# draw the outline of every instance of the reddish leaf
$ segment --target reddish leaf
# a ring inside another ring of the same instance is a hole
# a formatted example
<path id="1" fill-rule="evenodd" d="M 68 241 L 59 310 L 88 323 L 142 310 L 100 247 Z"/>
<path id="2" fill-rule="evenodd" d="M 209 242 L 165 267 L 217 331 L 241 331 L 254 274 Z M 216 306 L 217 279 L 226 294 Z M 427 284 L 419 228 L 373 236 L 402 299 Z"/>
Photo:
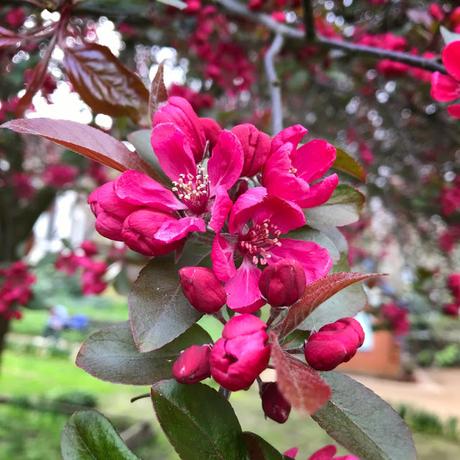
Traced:
<path id="1" fill-rule="evenodd" d="M 37 135 L 52 141 L 86 157 L 113 168 L 120 171 L 124 171 L 128 169 L 133 169 L 141 171 L 148 174 L 152 172 L 151 168 L 133 152 L 129 151 L 125 145 L 116 139 L 105 133 L 95 128 L 82 124 L 71 121 L 57 120 L 42 118 L 36 118 L 32 119 L 20 119 L 12 120 L 0 126 L 9 129 L 19 133 Z"/>
<path id="2" fill-rule="evenodd" d="M 93 111 L 115 117 L 128 116 L 137 122 L 147 115 L 149 94 L 147 89 L 139 77 L 133 72 L 123 65 L 119 59 L 113 55 L 109 48 L 95 43 L 88 43 L 83 46 L 75 48 L 65 48 L 64 65 L 68 76 L 75 89 L 84 101 L 90 106 Z"/>
<path id="3" fill-rule="evenodd" d="M 366 180 L 366 172 L 361 164 L 357 161 L 351 156 L 343 150 L 339 148 L 336 148 L 336 159 L 333 165 L 334 169 L 341 171 L 363 182 L 367 181 Z"/>
<path id="4" fill-rule="evenodd" d="M 158 68 L 154 78 L 151 84 L 149 102 L 149 112 L 150 120 L 152 120 L 154 114 L 158 108 L 161 103 L 166 102 L 168 98 L 168 93 L 164 81 L 164 63 L 161 63 Z"/>
<path id="5" fill-rule="evenodd" d="M 279 344 L 277 335 L 272 332 L 270 335 L 271 345 L 271 354 L 276 371 L 278 387 L 283 395 L 294 408 L 305 411 L 311 415 L 323 406 L 331 398 L 331 392 L 330 388 L 317 372 L 307 364 L 295 358 L 291 355 L 282 350 Z"/>
<path id="6" fill-rule="evenodd" d="M 289 333 L 294 330 L 308 317 L 311 312 L 325 301 L 343 289 L 354 283 L 376 277 L 382 275 L 376 274 L 367 274 L 344 272 L 339 272 L 320 279 L 308 285 L 303 295 L 295 304 L 290 307 L 286 316 L 282 322 L 275 328 L 280 337 L 284 337 Z"/>

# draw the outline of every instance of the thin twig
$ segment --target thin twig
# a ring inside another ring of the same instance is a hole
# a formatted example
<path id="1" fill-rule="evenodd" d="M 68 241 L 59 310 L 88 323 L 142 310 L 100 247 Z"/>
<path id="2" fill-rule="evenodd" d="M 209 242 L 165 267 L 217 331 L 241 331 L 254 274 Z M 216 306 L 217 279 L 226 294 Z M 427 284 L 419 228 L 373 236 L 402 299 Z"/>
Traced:
<path id="1" fill-rule="evenodd" d="M 136 401 L 141 399 L 148 398 L 151 396 L 150 393 L 146 393 L 134 397 L 130 399 L 131 404 L 132 403 Z"/>
<path id="2" fill-rule="evenodd" d="M 304 22 L 306 38 L 309 43 L 315 41 L 316 37 L 315 25 L 314 20 L 314 15 L 312 3 L 312 0 L 303 0 L 304 18 Z"/>
<path id="3" fill-rule="evenodd" d="M 279 80 L 276 71 L 274 61 L 275 57 L 278 55 L 282 48 L 284 41 L 283 35 L 277 34 L 271 45 L 267 51 L 264 58 L 265 69 L 269 85 L 272 108 L 272 130 L 274 135 L 281 131 L 283 127 L 283 120 L 281 96 L 281 89 Z"/>
<path id="4" fill-rule="evenodd" d="M 388 59 L 431 71 L 438 71 L 442 73 L 446 73 L 445 67 L 436 59 L 426 58 L 402 52 L 392 51 L 380 48 L 356 44 L 342 40 L 326 38 L 318 35 L 313 44 L 328 49 L 337 49 L 349 54 L 368 56 L 380 59 Z M 279 23 L 270 16 L 263 13 L 255 13 L 251 11 L 239 1 L 235 0 L 214 0 L 231 13 L 265 26 L 272 31 L 287 38 L 305 41 L 307 36 L 304 31 Z"/>

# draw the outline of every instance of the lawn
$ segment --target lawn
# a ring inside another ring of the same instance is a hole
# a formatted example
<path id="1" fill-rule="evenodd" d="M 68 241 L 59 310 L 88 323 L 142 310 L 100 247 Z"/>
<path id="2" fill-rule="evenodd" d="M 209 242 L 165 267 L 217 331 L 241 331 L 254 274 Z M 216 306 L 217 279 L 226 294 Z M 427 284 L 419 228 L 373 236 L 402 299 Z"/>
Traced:
<path id="1" fill-rule="evenodd" d="M 145 420 L 151 421 L 156 435 L 152 442 L 140 448 L 135 452 L 144 460 L 168 460 L 177 459 L 157 425 L 149 400 L 145 399 L 132 403 L 128 402 L 131 397 L 145 392 L 147 388 L 111 384 L 99 381 L 75 367 L 69 359 L 55 357 L 41 358 L 9 350 L 5 355 L 0 383 L 1 394 L 12 396 L 56 397 L 65 393 L 77 391 L 90 393 L 98 399 L 100 410 L 110 418 L 115 419 L 121 416 L 128 417 L 134 421 Z M 0 405 L 0 458 L 20 460 L 59 460 L 59 435 L 67 417 Z M 310 453 L 324 444 L 332 441 L 307 417 L 294 413 L 286 424 L 281 426 L 262 417 L 259 399 L 254 390 L 232 394 L 232 402 L 245 430 L 253 431 L 263 436 L 280 449 L 286 449 L 295 445 L 302 449 L 298 460 L 303 460 Z M 420 460 L 431 460 L 436 457 L 445 460 L 458 460 L 458 445 L 440 438 L 429 437 L 425 435 L 415 435 Z"/>

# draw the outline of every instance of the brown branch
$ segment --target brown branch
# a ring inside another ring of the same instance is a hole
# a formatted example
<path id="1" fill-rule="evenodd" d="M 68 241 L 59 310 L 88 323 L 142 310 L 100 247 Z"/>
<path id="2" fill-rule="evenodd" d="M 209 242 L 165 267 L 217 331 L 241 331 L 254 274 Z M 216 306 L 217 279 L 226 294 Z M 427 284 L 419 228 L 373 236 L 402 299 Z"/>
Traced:
<path id="1" fill-rule="evenodd" d="M 311 42 L 315 41 L 316 37 L 315 25 L 314 20 L 314 14 L 313 9 L 312 0 L 303 0 L 304 20 L 305 31 L 307 42 L 311 43 Z"/>
<path id="2" fill-rule="evenodd" d="M 446 73 L 445 67 L 436 59 L 431 59 L 418 56 L 403 52 L 394 51 L 352 43 L 344 40 L 332 39 L 316 35 L 316 39 L 313 43 L 318 46 L 327 49 L 336 49 L 352 55 L 359 55 L 373 57 L 379 59 L 388 59 L 431 71 L 438 71 L 442 73 Z M 226 9 L 230 13 L 265 26 L 272 31 L 289 39 L 306 41 L 307 37 L 304 31 L 279 23 L 270 16 L 263 13 L 254 13 L 237 0 L 216 0 L 216 2 Z"/>

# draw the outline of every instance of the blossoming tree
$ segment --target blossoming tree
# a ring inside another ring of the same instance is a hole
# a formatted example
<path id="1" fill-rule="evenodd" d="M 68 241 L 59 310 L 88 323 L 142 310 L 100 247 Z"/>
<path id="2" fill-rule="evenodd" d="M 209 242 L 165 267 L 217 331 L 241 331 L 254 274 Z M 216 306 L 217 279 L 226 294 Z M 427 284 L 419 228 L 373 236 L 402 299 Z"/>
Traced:
<path id="1" fill-rule="evenodd" d="M 243 432 L 231 405 L 231 393 L 258 386 L 262 414 L 280 424 L 287 420 L 292 409 L 304 412 L 354 455 L 335 457 L 336 448 L 330 445 L 311 455 L 310 459 L 411 459 L 416 457 L 410 432 L 392 408 L 364 386 L 333 369 L 352 358 L 365 339 L 363 330 L 353 316 L 367 305 L 360 283 L 379 275 L 351 272 L 347 263 L 347 244 L 338 228 L 357 221 L 365 199 L 358 187 L 365 179 L 365 170 L 354 158 L 328 140 L 311 137 L 299 119 L 299 92 L 283 99 L 290 110 L 283 110 L 280 80 L 294 70 L 287 64 L 280 79 L 275 62 L 282 52 L 285 62 L 309 62 L 309 72 L 323 90 L 336 83 L 324 73 L 332 63 L 356 56 L 357 67 L 350 66 L 340 75 L 369 76 L 362 84 L 363 101 L 348 100 L 347 111 L 351 116 L 365 100 L 377 72 L 385 78 L 408 75 L 422 82 L 431 81 L 433 99 L 449 103 L 459 98 L 458 10 L 441 6 L 404 11 L 416 26 L 435 39 L 442 24 L 445 46 L 433 41 L 433 52 L 443 48 L 441 63 L 433 53 L 409 49 L 407 40 L 390 32 L 373 33 L 374 18 L 368 18 L 368 27 L 347 27 L 361 16 L 363 6 L 304 1 L 243 2 L 235 0 L 138 2 L 113 9 L 115 1 L 94 2 L 31 0 L 22 2 L 31 8 L 48 8 L 59 13 L 55 19 L 41 22 L 40 16 L 22 28 L 20 9 L 10 13 L 10 29 L 0 28 L 0 45 L 5 51 L 46 42 L 46 46 L 16 106 L 16 114 L 22 115 L 46 80 L 46 71 L 56 48 L 63 53 L 59 68 L 82 99 L 95 112 L 122 120 L 115 130 L 119 139 L 93 127 L 69 121 L 26 117 L 7 121 L 2 127 L 51 141 L 121 173 L 113 180 L 105 180 L 88 195 L 97 231 L 107 239 L 120 242 L 149 259 L 134 284 L 128 299 L 130 321 L 96 332 L 83 343 L 76 364 L 95 377 L 115 383 L 151 386 L 150 397 L 161 426 L 182 459 L 295 459 L 296 449 L 281 453 L 255 433 Z M 135 458 L 103 415 L 90 412 L 74 413 L 62 435 L 63 458 Z M 142 80 L 152 60 L 128 42 L 146 39 L 153 28 L 160 45 L 171 45 L 185 53 L 205 94 L 175 84 L 167 89 L 163 80 L 169 69 L 159 62 L 149 91 Z M 93 18 L 103 14 L 117 21 L 131 55 L 136 57 L 139 74 L 129 69 L 106 46 L 96 43 Z M 373 163 L 373 155 L 360 126 L 348 126 L 346 137 L 366 163 Z M 449 215 L 458 212 L 457 183 L 449 179 L 443 202 Z M 222 325 L 221 337 L 214 342 L 199 322 L 203 315 L 213 315 Z M 218 119 L 198 116 L 198 110 L 221 103 L 226 112 Z M 377 8 L 375 17 L 388 22 L 401 12 Z M 443 116 L 449 125 L 459 114 L 455 102 Z M 380 103 L 394 91 L 391 84 L 376 96 Z M 377 67 L 370 72 L 358 57 L 372 58 Z M 64 271 L 78 260 L 71 258 L 58 261 Z M 261 103 L 268 83 L 271 104 Z M 97 267 L 86 276 L 99 284 Z M 410 94 L 413 110 L 424 105 Z M 374 138 L 382 122 L 373 117 Z M 314 130 L 329 135 L 329 125 Z M 325 111 L 327 117 L 342 117 L 338 113 Z M 315 123 L 315 116 L 301 118 Z"/>

